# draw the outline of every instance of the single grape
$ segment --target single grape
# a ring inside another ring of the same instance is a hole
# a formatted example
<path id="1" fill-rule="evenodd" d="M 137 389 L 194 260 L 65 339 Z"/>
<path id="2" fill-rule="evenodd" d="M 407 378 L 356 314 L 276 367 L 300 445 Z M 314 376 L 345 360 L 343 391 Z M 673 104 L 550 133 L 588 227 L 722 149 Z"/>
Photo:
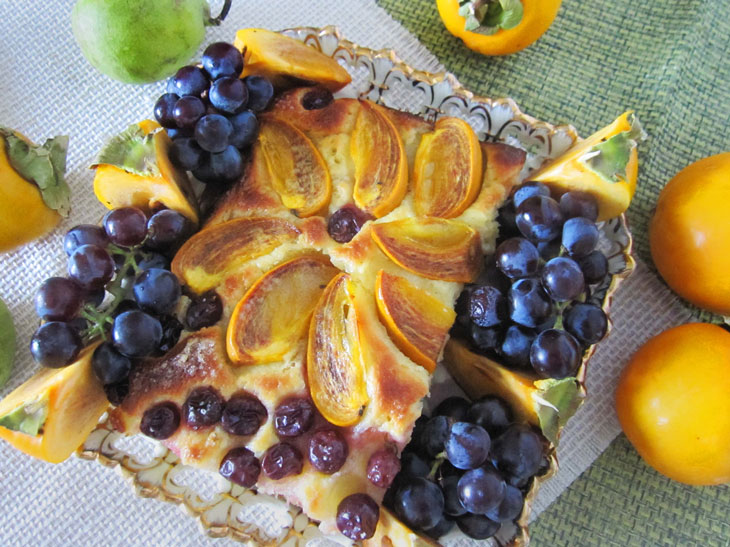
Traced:
<path id="1" fill-rule="evenodd" d="M 258 135 L 259 128 L 259 124 L 255 114 L 249 110 L 243 110 L 243 111 L 230 117 L 229 120 L 233 129 L 229 139 L 229 144 L 234 146 L 239 149 L 243 149 L 254 143 Z"/>
<path id="2" fill-rule="evenodd" d="M 513 486 L 520 486 L 524 484 L 538 472 L 543 454 L 543 446 L 540 436 L 536 433 L 526 424 L 517 423 L 512 425 L 493 441 L 491 453 L 492 460 L 497 469 L 507 477 Z"/>
<path id="3" fill-rule="evenodd" d="M 243 159 L 239 151 L 236 147 L 229 145 L 223 152 L 212 154 L 209 156 L 210 168 L 213 175 L 213 182 L 218 183 L 229 183 L 238 181 L 243 174 L 244 166 Z"/>
<path id="4" fill-rule="evenodd" d="M 169 155 L 171 160 L 174 165 L 184 170 L 189 171 L 195 170 L 201 165 L 203 156 L 203 151 L 194 139 L 189 137 L 179 137 L 174 139 Z"/>
<path id="5" fill-rule="evenodd" d="M 35 299 L 35 307 L 37 315 L 42 319 L 49 321 L 70 321 L 75 317 L 84 301 L 84 292 L 79 285 L 70 279 L 61 277 L 51 277 L 43 282 L 36 294 Z"/>
<path id="6" fill-rule="evenodd" d="M 130 359 L 118 352 L 110 342 L 104 342 L 97 347 L 92 356 L 92 369 L 94 373 L 103 385 L 119 383 L 126 379 L 129 375 L 132 365 Z"/>
<path id="7" fill-rule="evenodd" d="M 75 250 L 68 260 L 68 271 L 69 277 L 75 281 L 83 288 L 90 291 L 103 288 L 105 284 L 112 279 L 114 272 L 114 261 L 106 250 L 95 245 L 82 245 Z"/>
<path id="8" fill-rule="evenodd" d="M 570 333 L 556 329 L 547 329 L 537 335 L 531 347 L 530 354 L 530 361 L 533 368 L 541 377 L 559 379 L 574 376 L 579 366 L 582 352 L 579 343 Z"/>
<path id="9" fill-rule="evenodd" d="M 298 397 L 294 396 L 288 398 L 281 402 L 274 412 L 274 417 L 273 424 L 275 430 L 280 437 L 296 437 L 301 435 L 309 430 L 313 424 L 315 413 L 314 406 L 310 399 L 303 397 Z"/>
<path id="10" fill-rule="evenodd" d="M 605 255 L 600 250 L 595 250 L 584 257 L 578 258 L 578 263 L 584 275 L 586 283 L 591 284 L 602 282 L 608 273 L 608 261 Z"/>
<path id="11" fill-rule="evenodd" d="M 51 368 L 59 368 L 69 365 L 75 360 L 82 348 L 82 342 L 78 332 L 68 323 L 56 321 L 51 321 L 40 326 L 33 335 L 30 342 L 30 351 L 35 361 L 43 366 Z"/>
<path id="12" fill-rule="evenodd" d="M 455 525 L 454 520 L 444 517 L 435 526 L 427 530 L 423 531 L 425 534 L 433 539 L 437 540 L 451 531 Z"/>
<path id="13" fill-rule="evenodd" d="M 456 519 L 456 525 L 464 534 L 473 539 L 482 540 L 490 538 L 498 531 L 500 524 L 483 515 L 471 514 L 466 514 Z"/>
<path id="14" fill-rule="evenodd" d="M 173 77 L 168 80 L 167 87 L 167 92 L 181 97 L 190 96 L 200 98 L 209 86 L 209 82 L 205 72 L 196 66 L 189 65 L 181 67 Z"/>
<path id="15" fill-rule="evenodd" d="M 525 369 L 530 368 L 530 363 L 529 359 L 531 346 L 537 334 L 534 330 L 518 325 L 510 325 L 506 331 L 500 349 L 500 353 L 506 363 L 513 367 Z"/>
<path id="16" fill-rule="evenodd" d="M 562 239 L 562 245 L 572 257 L 580 257 L 588 255 L 592 251 L 593 251 L 599 240 L 599 232 L 594 222 L 585 217 L 575 217 L 567 220 L 563 226 Z"/>
<path id="17" fill-rule="evenodd" d="M 512 198 L 512 202 L 515 209 L 516 209 L 527 199 L 534 196 L 539 196 L 550 197 L 550 189 L 542 183 L 534 181 L 530 181 L 523 184 L 514 191 Z"/>
<path id="18" fill-rule="evenodd" d="M 603 339 L 606 334 L 608 326 L 608 321 L 605 312 L 599 307 L 595 305 L 584 303 L 575 303 L 566 311 L 563 320 L 564 328 L 585 346 L 591 345 L 596 343 Z"/>
<path id="19" fill-rule="evenodd" d="M 594 197 L 590 194 L 578 191 L 570 191 L 563 194 L 560 198 L 559 205 L 565 219 L 577 217 L 584 217 L 593 222 L 597 221 L 598 213 L 598 206 Z"/>
<path id="20" fill-rule="evenodd" d="M 171 313 L 175 308 L 182 292 L 176 276 L 169 271 L 163 269 L 153 268 L 140 273 L 137 277 L 134 283 L 133 292 L 135 299 L 143 310 L 159 315 Z"/>
<path id="21" fill-rule="evenodd" d="M 471 513 L 483 514 L 499 505 L 504 497 L 505 483 L 501 476 L 495 471 L 487 467 L 480 467 L 468 471 L 460 478 L 457 486 L 460 500 L 465 509 Z"/>
<path id="22" fill-rule="evenodd" d="M 451 516 L 459 516 L 467 512 L 459 499 L 458 486 L 459 476 L 450 475 L 440 480 L 440 485 L 444 499 L 444 514 Z"/>
<path id="23" fill-rule="evenodd" d="M 576 299 L 585 289 L 585 282 L 583 274 L 579 266 L 573 259 L 566 257 L 558 257 L 552 259 L 545 264 L 542 271 L 542 285 L 550 297 L 557 302 L 564 302 Z"/>
<path id="24" fill-rule="evenodd" d="M 252 451 L 244 447 L 237 447 L 230 450 L 223 459 L 219 468 L 219 473 L 225 478 L 236 484 L 246 488 L 250 488 L 256 484 L 261 470 L 261 464 Z"/>
<path id="25" fill-rule="evenodd" d="M 334 100 L 332 93 L 327 89 L 323 87 L 314 87 L 303 95 L 301 101 L 302 107 L 306 110 L 316 110 L 324 108 L 331 104 Z"/>
<path id="26" fill-rule="evenodd" d="M 444 416 L 452 418 L 456 421 L 465 421 L 466 415 L 470 405 L 469 401 L 462 397 L 456 396 L 451 396 L 440 402 L 433 412 L 433 416 Z"/>
<path id="27" fill-rule="evenodd" d="M 349 451 L 347 443 L 344 438 L 337 430 L 329 428 L 321 428 L 313 433 L 309 441 L 308 454 L 309 460 L 313 467 L 319 471 L 326 474 L 332 474 L 338 471 L 344 464 L 347 458 Z"/>
<path id="28" fill-rule="evenodd" d="M 184 326 L 172 315 L 160 316 L 160 320 L 162 327 L 162 338 L 157 350 L 154 354 L 160 356 L 170 351 L 178 342 Z"/>
<path id="29" fill-rule="evenodd" d="M 264 474 L 268 477 L 274 480 L 278 480 L 288 476 L 292 476 L 300 474 L 303 468 L 303 457 L 298 448 L 286 442 L 280 442 L 268 448 L 264 454 L 261 464 Z"/>
<path id="30" fill-rule="evenodd" d="M 511 485 L 507 484 L 505 487 L 505 494 L 503 500 L 498 506 L 487 512 L 485 516 L 494 521 L 500 523 L 512 521 L 518 517 L 522 511 L 524 503 L 524 497 L 519 489 Z"/>
<path id="31" fill-rule="evenodd" d="M 200 118 L 195 127 L 195 138 L 199 146 L 204 150 L 214 153 L 223 152 L 229 145 L 229 136 L 233 133 L 233 128 L 229 120 L 223 116 L 218 114 L 209 114 Z"/>
<path id="32" fill-rule="evenodd" d="M 222 418 L 222 426 L 225 431 L 231 435 L 248 436 L 255 434 L 265 422 L 268 416 L 268 412 L 259 399 L 252 395 L 244 393 L 239 393 L 231 397 L 227 402 L 223 411 Z"/>
<path id="33" fill-rule="evenodd" d="M 248 99 L 248 89 L 242 81 L 237 78 L 229 77 L 222 77 L 213 82 L 209 91 L 208 98 L 211 104 L 220 111 L 230 114 L 235 113 L 246 106 Z"/>
<path id="34" fill-rule="evenodd" d="M 487 395 L 476 401 L 472 404 L 467 414 L 467 420 L 484 428 L 491 436 L 499 434 L 506 429 L 513 420 L 513 415 L 508 405 L 501 399 L 495 396 Z"/>
<path id="35" fill-rule="evenodd" d="M 387 488 L 391 486 L 396 475 L 400 472 L 401 465 L 394 446 L 387 446 L 372 453 L 368 461 L 366 471 L 368 480 L 374 485 L 380 488 Z"/>
<path id="36" fill-rule="evenodd" d="M 103 389 L 108 400 L 112 405 L 120 406 L 129 393 L 129 379 L 127 378 L 115 384 L 109 384 L 103 385 Z"/>
<path id="37" fill-rule="evenodd" d="M 198 430 L 213 426 L 221 420 L 225 403 L 224 399 L 218 390 L 210 386 L 200 386 L 193 389 L 188 396 L 182 408 L 182 415 L 186 424 L 194 430 Z"/>
<path id="38" fill-rule="evenodd" d="M 495 287 L 485 285 L 483 286 L 473 287 L 470 292 L 468 305 L 469 313 L 472 322 L 481 327 L 493 327 L 498 325 L 507 319 L 508 313 L 507 304 L 505 299 L 501 292 Z"/>
<path id="39" fill-rule="evenodd" d="M 178 212 L 170 209 L 166 209 L 153 214 L 147 222 L 147 238 L 145 242 L 145 247 L 151 249 L 164 252 L 174 252 L 183 243 L 185 239 L 192 230 L 191 222 L 185 216 Z"/>
<path id="40" fill-rule="evenodd" d="M 114 320 L 112 331 L 112 337 L 114 345 L 118 351 L 129 357 L 144 357 L 152 354 L 159 345 L 162 338 L 162 327 L 159 320 L 139 310 L 134 310 L 121 313 Z"/>
<path id="41" fill-rule="evenodd" d="M 514 322 L 524 326 L 533 328 L 542 323 L 551 316 L 553 309 L 552 301 L 537 279 L 533 278 L 526 278 L 517 280 L 513 283 L 510 289 L 508 298 L 510 317 Z"/>
<path id="42" fill-rule="evenodd" d="M 410 527 L 421 530 L 432 528 L 441 520 L 444 510 L 444 497 L 440 488 L 435 483 L 423 478 L 407 478 L 395 494 L 394 503 L 395 514 Z"/>
<path id="43" fill-rule="evenodd" d="M 472 323 L 469 328 L 469 336 L 472 342 L 478 351 L 485 354 L 494 353 L 500 346 L 503 334 L 503 330 L 502 326 L 484 328 Z"/>
<path id="44" fill-rule="evenodd" d="M 147 231 L 147 218 L 143 211 L 135 207 L 122 207 L 111 210 L 104 216 L 103 223 L 104 228 L 111 242 L 117 245 L 125 247 L 130 247 L 142 243 L 146 237 Z"/>
<path id="45" fill-rule="evenodd" d="M 167 439 L 175 433 L 179 427 L 180 423 L 180 411 L 176 404 L 170 401 L 159 403 L 145 411 L 142 417 L 140 425 L 140 429 L 142 433 L 152 438 L 159 440 Z"/>
<path id="46" fill-rule="evenodd" d="M 69 230 L 64 239 L 64 250 L 68 256 L 72 255 L 75 250 L 80 246 L 89 244 L 99 246 L 97 247 L 105 248 L 109 241 L 105 231 L 102 227 L 96 225 L 82 224 L 74 227 Z"/>
<path id="47" fill-rule="evenodd" d="M 331 215 L 328 221 L 328 233 L 334 240 L 340 243 L 346 243 L 352 240 L 354 237 L 362 228 L 367 221 L 372 220 L 372 217 L 352 204 L 347 204 L 336 211 Z"/>
<path id="48" fill-rule="evenodd" d="M 481 465 L 486 461 L 491 443 L 490 437 L 486 430 L 480 426 L 465 422 L 454 422 L 451 427 L 450 432 L 445 444 L 445 451 L 448 459 L 457 469 L 473 469 Z"/>
<path id="49" fill-rule="evenodd" d="M 523 235 L 532 241 L 548 241 L 557 237 L 560 235 L 564 219 L 557 202 L 549 197 L 539 195 L 530 197 L 523 201 L 516 211 L 516 223 L 519 230 Z"/>
<path id="50" fill-rule="evenodd" d="M 211 326 L 218 322 L 222 315 L 223 309 L 222 302 L 216 291 L 212 290 L 197 296 L 193 297 L 185 315 L 184 323 L 187 329 L 191 331 L 196 331 L 206 327 Z"/>
<path id="51" fill-rule="evenodd" d="M 173 109 L 173 116 L 178 127 L 184 129 L 192 129 L 197 127 L 197 123 L 205 116 L 206 108 L 202 100 L 196 97 L 190 96 L 186 96 L 180 98 L 176 103 Z"/>
<path id="52" fill-rule="evenodd" d="M 378 524 L 379 516 L 379 506 L 369 495 L 362 493 L 356 493 L 346 497 L 338 504 L 336 522 L 337 527 L 340 532 L 348 538 L 354 541 L 362 541 L 371 538 L 374 534 Z"/>
<path id="53" fill-rule="evenodd" d="M 400 463 L 401 467 L 400 476 L 409 477 L 426 477 L 430 472 L 430 468 L 427 462 L 420 456 L 416 453 L 409 450 L 402 453 Z"/>
<path id="54" fill-rule="evenodd" d="M 215 42 L 206 47 L 201 60 L 204 69 L 212 80 L 223 77 L 238 77 L 243 70 L 244 62 L 241 52 L 231 44 L 226 42 Z"/>
<path id="55" fill-rule="evenodd" d="M 445 416 L 433 416 L 426 424 L 422 433 L 422 440 L 426 453 L 431 457 L 435 457 L 444 450 L 445 443 L 449 433 L 451 420 Z"/>
<path id="56" fill-rule="evenodd" d="M 248 108 L 255 113 L 264 111 L 268 106 L 274 94 L 274 88 L 270 81 L 265 77 L 254 75 L 243 78 L 244 83 L 248 89 Z"/>
<path id="57" fill-rule="evenodd" d="M 215 184 L 219 182 L 215 172 L 213 170 L 210 160 L 210 154 L 206 152 L 202 155 L 201 163 L 197 169 L 192 170 L 193 176 L 198 180 L 206 184 Z"/>
<path id="58" fill-rule="evenodd" d="M 154 115 L 156 120 L 162 127 L 169 128 L 176 128 L 176 122 L 173 116 L 174 107 L 177 101 L 180 97 L 173 93 L 165 93 L 159 97 L 154 106 Z"/>
<path id="59" fill-rule="evenodd" d="M 506 240 L 499 244 L 495 253 L 495 258 L 498 268 L 509 278 L 514 279 L 533 276 L 538 272 L 540 256 L 537 247 L 525 238 L 515 237 Z"/>

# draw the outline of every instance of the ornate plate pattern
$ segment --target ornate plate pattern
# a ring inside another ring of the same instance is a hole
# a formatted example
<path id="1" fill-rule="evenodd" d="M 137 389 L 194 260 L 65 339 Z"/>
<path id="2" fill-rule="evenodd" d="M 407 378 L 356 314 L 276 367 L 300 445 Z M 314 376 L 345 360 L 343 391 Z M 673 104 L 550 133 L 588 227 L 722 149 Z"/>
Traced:
<path id="1" fill-rule="evenodd" d="M 127 437 L 114 432 L 104 417 L 77 453 L 79 457 L 117 468 L 133 484 L 137 494 L 183 505 L 190 515 L 198 519 L 204 532 L 211 537 L 229 537 L 244 542 L 292 547 L 308 545 L 346 545 L 350 542 L 343 537 L 322 536 L 316 523 L 311 521 L 297 508 L 288 505 L 285 501 L 244 489 L 214 474 L 182 465 L 177 457 L 161 445 L 141 435 Z M 453 75 L 446 73 L 433 74 L 413 69 L 401 61 L 392 50 L 377 51 L 359 46 L 343 38 L 335 27 L 297 28 L 281 31 L 336 59 L 352 74 L 353 82 L 336 95 L 364 98 L 434 120 L 441 116 L 455 116 L 468 120 L 481 140 L 499 141 L 523 148 L 528 154 L 522 174 L 523 179 L 542 164 L 566 151 L 578 138 L 573 126 L 555 126 L 535 119 L 523 113 L 512 99 L 492 99 L 475 95 L 463 87 Z M 630 275 L 635 265 L 632 255 L 632 237 L 624 215 L 601 224 L 599 248 L 608 256 L 610 277 L 591 294 L 591 299 L 608 311 L 613 295 L 621 281 Z M 557 472 L 555 447 L 551 446 L 549 452 L 550 467 L 546 473 L 534 480 L 526 499 L 526 507 L 515 529 L 502 528 L 492 543 L 524 545 L 529 541 L 527 526 L 531 505 L 541 484 Z M 586 366 L 595 349 L 591 349 L 585 356 L 577 375 L 584 398 Z M 448 544 L 472 543 L 462 535 Z"/>

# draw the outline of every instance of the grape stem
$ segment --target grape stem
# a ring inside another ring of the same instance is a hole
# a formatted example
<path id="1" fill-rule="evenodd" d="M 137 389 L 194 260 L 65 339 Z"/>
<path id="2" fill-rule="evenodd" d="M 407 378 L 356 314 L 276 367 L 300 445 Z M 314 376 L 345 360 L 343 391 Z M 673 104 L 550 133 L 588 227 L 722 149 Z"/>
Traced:
<path id="1" fill-rule="evenodd" d="M 229 12 L 232 5 L 232 0 L 225 0 L 225 1 L 221 9 L 221 11 L 217 17 L 213 18 L 212 17 L 208 19 L 207 26 L 216 26 L 220 25 L 227 16 Z"/>
<path id="2" fill-rule="evenodd" d="M 432 480 L 435 478 L 436 474 L 442 463 L 446 460 L 447 456 L 445 451 L 440 452 L 435 458 L 428 476 L 427 475 L 428 480 Z"/>

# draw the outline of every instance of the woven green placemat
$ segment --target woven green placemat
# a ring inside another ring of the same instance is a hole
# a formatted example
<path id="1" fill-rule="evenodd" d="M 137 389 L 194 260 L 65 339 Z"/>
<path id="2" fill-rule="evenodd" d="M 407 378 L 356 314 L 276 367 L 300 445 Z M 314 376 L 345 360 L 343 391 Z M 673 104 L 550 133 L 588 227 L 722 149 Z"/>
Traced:
<path id="1" fill-rule="evenodd" d="M 488 58 L 472 52 L 443 28 L 433 0 L 378 0 L 379 4 L 408 29 L 469 89 L 485 96 L 514 98 L 525 112 L 547 122 L 572 124 L 585 137 L 631 107 L 637 112 L 651 139 L 641 145 L 638 189 L 628 213 L 640 257 L 650 263 L 647 228 L 658 192 L 677 171 L 695 160 L 730 149 L 730 3 L 725 0 L 653 0 L 645 3 L 632 0 L 565 0 L 553 26 L 536 44 L 512 56 Z M 730 487 L 692 488 L 668 480 L 645 465 L 623 435 L 532 525 L 533 545 L 704 545 L 730 546 Z M 710 319 L 709 315 L 696 311 L 697 318 Z"/>

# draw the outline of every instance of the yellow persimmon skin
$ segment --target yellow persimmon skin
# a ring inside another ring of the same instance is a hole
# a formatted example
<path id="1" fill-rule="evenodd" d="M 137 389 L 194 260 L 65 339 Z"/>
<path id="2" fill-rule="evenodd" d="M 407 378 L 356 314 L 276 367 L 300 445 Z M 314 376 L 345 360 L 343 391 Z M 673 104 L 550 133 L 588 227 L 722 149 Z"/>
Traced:
<path id="1" fill-rule="evenodd" d="M 465 30 L 465 18 L 459 15 L 459 0 L 436 0 L 438 10 L 444 24 L 450 33 L 462 40 L 467 47 L 479 53 L 490 56 L 507 55 L 521 50 L 532 44 L 546 32 L 555 18 L 560 7 L 562 0 L 522 0 L 524 12 L 522 21 L 514 28 L 507 30 L 501 29 L 493 35 L 485 35 Z"/>
<path id="2" fill-rule="evenodd" d="M 697 306 L 725 316 L 730 315 L 730 224 L 727 219 L 727 204 L 730 200 L 730 151 L 697 161 L 680 171 L 665 187 L 659 195 L 656 211 L 650 225 L 650 244 L 652 257 L 660 274 L 671 288 L 679 295 Z"/>
<path id="3" fill-rule="evenodd" d="M 670 329 L 649 340 L 631 359 L 620 377 L 616 393 L 616 407 L 619 420 L 626 435 L 646 462 L 661 473 L 677 481 L 693 485 L 712 485 L 730 482 L 730 341 L 730 334 L 719 326 L 705 323 L 692 323 Z"/>

